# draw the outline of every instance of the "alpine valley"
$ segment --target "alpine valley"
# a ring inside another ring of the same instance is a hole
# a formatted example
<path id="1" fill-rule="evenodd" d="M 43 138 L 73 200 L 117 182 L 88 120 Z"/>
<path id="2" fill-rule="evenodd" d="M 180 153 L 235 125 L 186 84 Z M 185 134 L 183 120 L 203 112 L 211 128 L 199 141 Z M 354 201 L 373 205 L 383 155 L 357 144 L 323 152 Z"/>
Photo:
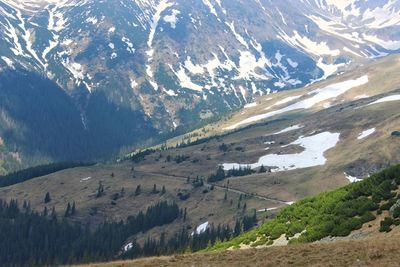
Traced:
<path id="1" fill-rule="evenodd" d="M 138 148 L 216 119 L 221 115 L 241 107 L 255 97 L 278 91 L 304 86 L 353 67 L 368 60 L 397 52 L 400 48 L 399 20 L 400 4 L 396 1 L 285 1 L 273 2 L 264 0 L 236 1 L 196 0 L 143 0 L 100 1 L 80 0 L 40 1 L 0 0 L 0 101 L 1 171 L 5 172 L 24 167 L 55 161 L 108 159 L 129 148 Z"/>
<path id="2" fill-rule="evenodd" d="M 400 0 L 280 0 L 26 0 L 0 0 L 0 176 L 0 262 L 8 266 L 64 265 L 130 259 L 152 256 L 185 254 L 105 264 L 112 266 L 396 266 L 398 260 L 400 213 L 400 11 Z"/>

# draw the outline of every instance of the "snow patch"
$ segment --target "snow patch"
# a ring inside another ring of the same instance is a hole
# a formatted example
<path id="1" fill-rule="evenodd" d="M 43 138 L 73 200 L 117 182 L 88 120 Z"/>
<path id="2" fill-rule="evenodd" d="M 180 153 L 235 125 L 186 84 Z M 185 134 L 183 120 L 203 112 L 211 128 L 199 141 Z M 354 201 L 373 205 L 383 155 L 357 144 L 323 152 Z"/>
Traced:
<path id="1" fill-rule="evenodd" d="M 275 167 L 271 170 L 274 172 L 292 170 L 296 169 L 312 167 L 324 165 L 327 160 L 324 155 L 326 151 L 336 146 L 340 139 L 340 133 L 323 132 L 312 136 L 304 137 L 300 137 L 289 145 L 298 145 L 304 148 L 304 152 L 293 154 L 271 154 L 260 157 L 257 163 L 249 164 L 227 163 L 221 164 L 225 170 L 242 168 L 245 167 L 249 167 L 253 169 L 263 166 Z"/>
<path id="2" fill-rule="evenodd" d="M 369 104 L 368 105 L 368 106 L 371 105 L 387 102 L 398 101 L 400 101 L 400 94 L 396 95 L 393 95 L 385 97 L 384 97 L 373 102 Z"/>
<path id="3" fill-rule="evenodd" d="M 257 102 L 253 102 L 253 103 L 246 104 L 244 107 L 244 109 L 253 108 L 251 107 L 256 107 L 258 105 Z"/>
<path id="4" fill-rule="evenodd" d="M 361 140 L 373 134 L 376 130 L 376 128 L 373 128 L 366 130 L 359 134 L 360 135 L 356 138 L 359 140 Z"/>
<path id="5" fill-rule="evenodd" d="M 364 179 L 360 179 L 356 177 L 354 177 L 346 173 L 344 173 L 344 174 L 346 178 L 347 179 L 348 179 L 350 183 L 353 183 L 358 182 L 363 180 Z"/>
<path id="6" fill-rule="evenodd" d="M 294 125 L 289 127 L 288 127 L 278 132 L 271 134 L 274 135 L 278 135 L 284 133 L 285 133 L 296 130 L 301 129 L 305 126 L 299 125 Z"/>
<path id="7" fill-rule="evenodd" d="M 196 232 L 196 236 L 197 235 L 204 233 L 207 230 L 209 226 L 209 222 L 206 222 L 200 225 L 196 228 L 195 233 L 194 231 L 191 235 L 193 236 Z"/>
<path id="8" fill-rule="evenodd" d="M 225 128 L 225 130 L 231 130 L 236 128 L 242 125 L 255 122 L 278 115 L 288 112 L 301 109 L 309 109 L 320 103 L 325 101 L 329 99 L 335 98 L 345 93 L 349 90 L 356 87 L 366 84 L 369 80 L 367 74 L 355 80 L 350 80 L 330 85 L 324 88 L 314 90 L 308 94 L 313 96 L 306 99 L 300 101 L 296 103 L 280 109 L 266 113 L 257 115 L 250 117 L 230 126 Z M 399 99 L 400 101 L 400 95 L 398 95 Z"/>
<path id="9" fill-rule="evenodd" d="M 171 25 L 171 28 L 175 29 L 176 27 L 177 21 L 178 23 L 178 19 L 177 14 L 178 16 L 181 12 L 179 10 L 175 10 L 175 8 L 170 15 L 168 15 L 164 16 L 163 20 Z"/>

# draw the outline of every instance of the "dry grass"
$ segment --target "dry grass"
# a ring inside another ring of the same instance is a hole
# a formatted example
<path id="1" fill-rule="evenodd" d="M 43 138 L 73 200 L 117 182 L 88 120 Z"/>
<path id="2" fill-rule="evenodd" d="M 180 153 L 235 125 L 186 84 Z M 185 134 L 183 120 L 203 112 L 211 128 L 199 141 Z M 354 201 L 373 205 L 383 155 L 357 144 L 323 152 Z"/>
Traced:
<path id="1" fill-rule="evenodd" d="M 177 267 L 183 266 L 203 267 L 215 267 L 236 266 L 240 267 L 269 266 L 273 267 L 280 266 L 369 266 L 399 266 L 400 258 L 400 253 L 398 253 L 400 246 L 399 232 L 396 228 L 392 233 L 383 234 L 362 240 L 352 241 L 340 241 L 328 243 L 321 243 L 294 245 L 279 247 L 274 247 L 259 249 L 250 249 L 209 253 L 204 254 L 202 253 L 178 255 L 168 257 L 148 258 L 140 259 L 132 261 L 107 263 L 103 264 L 93 264 L 87 266 L 124 267 L 132 266 L 137 267 L 166 266 Z"/>

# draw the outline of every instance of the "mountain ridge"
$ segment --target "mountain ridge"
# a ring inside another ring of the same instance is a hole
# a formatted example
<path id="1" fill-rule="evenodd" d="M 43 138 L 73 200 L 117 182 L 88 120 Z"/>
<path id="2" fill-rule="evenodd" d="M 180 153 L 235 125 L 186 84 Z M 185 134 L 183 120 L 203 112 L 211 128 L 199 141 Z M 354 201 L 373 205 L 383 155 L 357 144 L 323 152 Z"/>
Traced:
<path id="1" fill-rule="evenodd" d="M 353 67 L 371 58 L 380 57 L 398 51 L 399 4 L 390 0 L 378 4 L 350 1 L 348 6 L 341 5 L 337 8 L 325 1 L 304 1 L 293 3 L 271 3 L 267 1 L 220 1 L 208 0 L 176 1 L 167 0 L 157 1 L 29 1 L 1 0 L 0 5 L 0 24 L 2 38 L 0 45 L 0 69 L 21 69 L 42 75 L 46 79 L 51 80 L 70 97 L 80 114 L 83 128 L 93 132 L 100 122 L 110 132 L 112 127 L 124 128 L 124 124 L 114 113 L 105 120 L 90 112 L 102 105 L 109 105 L 132 114 L 132 121 L 145 121 L 149 128 L 147 135 L 153 139 L 157 132 L 168 133 L 177 128 L 183 130 L 197 123 L 239 108 L 255 97 L 281 90 L 300 87 Z M 115 142 L 112 153 L 117 153 L 123 146 L 138 146 L 139 139 L 125 137 L 127 131 L 114 131 L 125 142 Z M 135 127 L 130 126 L 131 135 L 140 134 Z M 51 155 L 45 154 L 41 157 L 52 159 Z M 103 134 L 102 138 L 106 140 L 109 136 Z M 383 14 L 387 19 L 382 21 Z"/>

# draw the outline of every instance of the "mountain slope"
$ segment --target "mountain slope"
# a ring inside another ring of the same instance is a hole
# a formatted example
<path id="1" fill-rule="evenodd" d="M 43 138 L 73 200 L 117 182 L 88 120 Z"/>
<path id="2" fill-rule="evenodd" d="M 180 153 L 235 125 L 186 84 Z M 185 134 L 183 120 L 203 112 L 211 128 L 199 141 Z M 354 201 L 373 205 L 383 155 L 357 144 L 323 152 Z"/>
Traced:
<path id="1" fill-rule="evenodd" d="M 398 187 L 400 180 L 400 166 L 394 166 L 361 182 L 305 199 L 284 209 L 274 218 L 252 231 L 227 242 L 221 242 L 208 249 L 209 253 L 201 253 L 142 259 L 131 261 L 90 265 L 94 266 L 185 266 L 189 264 L 203 264 L 209 266 L 241 266 L 245 264 L 253 266 L 285 266 L 289 265 L 304 266 L 357 266 L 361 264 L 367 266 L 383 265 L 388 266 L 396 266 L 397 258 L 393 253 L 399 245 L 398 239 L 399 231 L 397 226 L 400 222 L 398 218 L 399 214 Z M 338 236 L 350 237 L 346 241 L 333 239 Z M 301 242 L 320 241 L 312 244 L 301 244 Z M 329 235 L 332 240 L 321 239 Z M 388 217 L 392 223 L 382 223 L 389 221 Z"/>
<path id="2" fill-rule="evenodd" d="M 341 69 L 345 70 L 370 59 L 399 51 L 399 3 L 395 1 L 382 1 L 378 3 L 358 1 L 348 1 L 348 6 L 330 1 L 282 1 L 278 3 L 267 1 L 226 1 L 204 0 L 180 1 L 165 0 L 159 1 L 76 1 L 72 0 L 54 1 L 33 1 L 1 0 L 0 5 L 0 25 L 2 37 L 0 43 L 0 69 L 23 70 L 37 73 L 56 83 L 70 97 L 80 114 L 83 127 L 90 132 L 96 132 L 96 137 L 106 142 L 112 131 L 117 140 L 113 140 L 111 149 L 96 151 L 88 149 L 87 153 L 80 153 L 80 157 L 96 154 L 106 154 L 127 145 L 139 144 L 141 134 L 132 124 L 145 124 L 145 136 L 154 137 L 159 132 L 168 132 L 177 127 L 192 126 L 200 121 L 243 106 L 254 97 L 278 90 L 299 87 L 331 75 Z M 104 104 L 113 109 L 121 109 L 125 119 L 121 120 L 119 112 L 98 113 Z M 58 159 L 63 156 L 44 154 L 40 157 Z M 133 136 L 126 137 L 128 130 Z M 59 138 L 51 134 L 52 139 Z"/>
<path id="3" fill-rule="evenodd" d="M 161 200 L 175 201 L 181 210 L 187 209 L 187 219 L 183 224 L 180 220 L 136 236 L 123 236 L 124 246 L 136 240 L 141 244 L 150 238 L 159 238 L 163 232 L 167 237 L 176 236 L 184 227 L 189 233 L 201 225 L 213 226 L 227 224 L 233 228 L 237 221 L 256 210 L 258 221 L 273 217 L 279 210 L 307 197 L 360 180 L 400 160 L 398 152 L 400 148 L 399 130 L 398 91 L 400 62 L 398 56 L 391 56 L 371 63 L 352 71 L 298 90 L 280 92 L 258 98 L 254 104 L 249 105 L 216 123 L 208 125 L 184 136 L 170 140 L 164 144 L 130 155 L 116 163 L 101 164 L 64 170 L 0 189 L 0 193 L 5 200 L 18 199 L 20 203 L 29 201 L 32 209 L 39 212 L 54 208 L 63 215 L 68 204 L 75 202 L 78 211 L 70 220 L 95 227 L 107 220 L 124 220 Z M 233 129 L 227 128 L 242 121 L 269 112 L 277 112 L 273 116 L 240 125 Z M 46 204 L 43 200 L 48 191 L 51 196 L 51 202 Z M 242 170 L 229 169 L 241 163 Z M 157 192 L 165 185 L 165 194 Z M 104 192 L 97 197 L 99 188 L 103 188 Z M 135 194 L 140 184 L 141 194 Z"/>

